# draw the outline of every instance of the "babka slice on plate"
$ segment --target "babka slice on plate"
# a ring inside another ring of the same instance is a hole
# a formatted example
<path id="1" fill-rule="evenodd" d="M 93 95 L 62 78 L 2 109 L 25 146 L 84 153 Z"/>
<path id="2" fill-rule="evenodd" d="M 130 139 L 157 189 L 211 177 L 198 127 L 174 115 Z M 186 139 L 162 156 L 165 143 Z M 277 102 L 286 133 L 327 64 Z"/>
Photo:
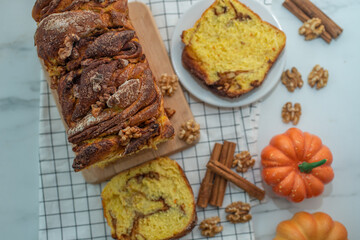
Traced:
<path id="1" fill-rule="evenodd" d="M 182 36 L 182 40 L 185 45 L 182 55 L 182 61 L 184 66 L 197 78 L 217 94 L 231 98 L 238 97 L 248 92 L 261 85 L 270 69 L 284 48 L 286 40 L 285 34 L 280 30 L 269 23 L 265 22 L 255 13 L 243 4 L 236 0 L 216 0 L 202 15 L 200 19 L 196 22 L 193 28 L 183 31 Z"/>

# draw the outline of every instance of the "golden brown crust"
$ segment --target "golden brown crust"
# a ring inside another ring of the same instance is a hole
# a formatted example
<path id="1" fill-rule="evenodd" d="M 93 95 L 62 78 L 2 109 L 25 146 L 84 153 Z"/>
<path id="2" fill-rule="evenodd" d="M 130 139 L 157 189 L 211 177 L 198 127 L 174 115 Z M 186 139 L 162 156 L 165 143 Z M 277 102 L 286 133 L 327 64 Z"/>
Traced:
<path id="1" fill-rule="evenodd" d="M 185 45 L 182 55 L 182 62 L 184 66 L 196 79 L 200 80 L 203 84 L 216 94 L 220 95 L 221 96 L 234 97 L 238 97 L 235 95 L 233 96 L 232 94 L 223 90 L 220 90 L 216 87 L 220 85 L 210 85 L 206 83 L 209 82 L 208 78 L 208 74 L 201 68 L 198 61 L 191 57 L 191 50 L 186 46 Z"/>
<path id="2" fill-rule="evenodd" d="M 185 32 L 184 30 L 181 36 L 182 41 L 185 45 L 182 54 L 182 61 L 183 65 L 195 78 L 199 80 L 213 92 L 218 95 L 225 97 L 232 98 L 236 98 L 241 96 L 244 94 L 249 92 L 258 87 L 262 84 L 271 68 L 276 61 L 283 50 L 285 46 L 285 44 L 280 48 L 276 56 L 273 61 L 269 60 L 266 72 L 263 78 L 256 80 L 251 83 L 251 87 L 244 89 L 239 88 L 231 91 L 224 86 L 229 83 L 232 84 L 232 82 L 227 79 L 219 75 L 219 80 L 214 82 L 210 81 L 208 73 L 201 66 L 201 59 L 198 59 L 192 51 L 190 46 L 186 44 L 185 37 Z M 197 21 L 194 26 L 198 28 L 202 20 L 205 15 L 206 11 L 215 8 L 217 1 L 216 1 L 209 7 L 208 7 Z M 258 18 L 261 19 L 259 15 L 254 12 L 241 2 L 237 2 L 241 5 L 249 10 L 253 14 Z M 263 23 L 268 25 L 275 29 L 278 29 L 268 22 L 262 21 Z M 234 9 L 236 8 L 230 2 Z M 245 17 L 242 14 L 241 17 Z M 193 37 L 191 35 L 190 39 Z M 251 19 L 251 17 L 247 16 L 248 17 Z"/>
<path id="3" fill-rule="evenodd" d="M 163 98 L 150 69 L 142 48 L 128 16 L 127 1 L 121 0 L 107 0 L 103 1 L 79 0 L 75 1 L 63 0 L 38 0 L 34 7 L 35 19 L 42 19 L 35 34 L 35 43 L 38 50 L 38 54 L 51 78 L 51 88 L 56 92 L 58 104 L 68 131 L 68 141 L 74 145 L 73 149 L 76 154 L 73 167 L 77 172 L 92 165 L 104 161 L 115 160 L 129 154 L 134 153 L 146 147 L 151 147 L 170 138 L 174 135 L 174 131 L 164 112 Z M 119 135 L 124 128 L 137 126 L 140 136 L 132 136 L 126 141 Z"/>
<path id="4" fill-rule="evenodd" d="M 109 16 L 112 17 L 117 18 L 117 20 L 122 20 L 123 18 L 127 18 L 128 15 L 127 0 L 37 0 L 34 5 L 32 12 L 32 16 L 35 21 L 38 22 L 50 15 L 54 13 L 58 13 L 62 12 L 78 10 L 88 10 L 97 12 L 101 13 L 104 12 L 107 7 L 111 5 L 112 10 L 108 12 Z"/>
<path id="5" fill-rule="evenodd" d="M 91 34 L 91 32 L 98 28 L 103 28 L 107 25 L 101 18 L 99 14 L 89 11 L 71 11 L 73 12 L 68 12 L 53 14 L 48 17 L 39 23 L 35 36 L 35 44 L 37 45 L 39 57 L 45 61 L 49 61 L 55 58 L 57 61 L 63 62 L 62 56 L 59 56 L 59 50 L 66 47 L 67 42 L 71 42 L 73 44 L 77 39 L 75 38 L 83 38 Z"/>
<path id="6" fill-rule="evenodd" d="M 276 57 L 274 61 L 269 64 L 265 75 L 263 79 L 257 82 L 252 85 L 252 88 L 246 90 L 234 92 L 227 91 L 224 89 L 218 89 L 224 85 L 219 81 L 218 81 L 211 85 L 206 83 L 209 82 L 208 78 L 208 74 L 201 68 L 198 61 L 191 57 L 191 50 L 186 46 L 185 45 L 182 55 L 182 61 L 183 65 L 195 78 L 199 80 L 213 92 L 218 95 L 231 98 L 236 98 L 241 96 L 244 94 L 249 92 L 255 88 L 260 87 L 263 82 L 272 66 L 276 61 L 285 46 L 282 47 L 281 50 Z"/>
<path id="7" fill-rule="evenodd" d="M 192 220 L 188 225 L 183 231 L 177 234 L 170 238 L 168 239 L 178 239 L 186 235 L 191 232 L 196 225 L 198 218 L 197 220 L 197 215 L 196 210 L 195 199 L 193 202 L 193 216 Z M 177 162 L 176 163 L 176 164 L 181 173 L 182 176 L 185 181 L 187 186 L 192 193 L 193 196 L 193 193 L 192 188 L 183 170 Z"/>
<path id="8" fill-rule="evenodd" d="M 85 144 L 74 147 L 73 149 L 77 154 L 75 158 L 72 166 L 75 171 L 79 171 L 89 166 L 106 160 L 112 158 L 117 155 L 117 160 L 123 156 L 132 154 L 142 149 L 143 146 L 149 144 L 149 141 L 154 138 L 159 137 L 164 139 L 169 138 L 173 135 L 173 129 L 170 124 L 170 126 L 166 126 L 164 131 L 160 137 L 160 127 L 158 123 L 153 123 L 145 128 L 141 129 L 142 136 L 140 138 L 132 139 L 123 149 L 119 149 L 120 142 L 119 138 L 115 137 L 109 137 L 105 139 L 100 140 L 90 144 Z"/>

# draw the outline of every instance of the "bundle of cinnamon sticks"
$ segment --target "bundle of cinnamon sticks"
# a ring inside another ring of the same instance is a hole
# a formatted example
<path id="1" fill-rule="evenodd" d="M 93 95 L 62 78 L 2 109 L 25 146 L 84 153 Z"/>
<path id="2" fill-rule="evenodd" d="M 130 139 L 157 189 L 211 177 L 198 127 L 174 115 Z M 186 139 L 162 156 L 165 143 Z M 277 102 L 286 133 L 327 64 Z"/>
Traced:
<path id="1" fill-rule="evenodd" d="M 285 0 L 283 6 L 287 9 L 303 22 L 304 22 L 312 18 L 319 18 L 324 26 L 326 30 L 320 35 L 327 43 L 331 43 L 332 38 L 336 38 L 342 33 L 343 29 L 339 26 L 329 17 L 309 0 Z"/>
<path id="2" fill-rule="evenodd" d="M 233 159 L 236 147 L 236 143 L 225 141 L 223 145 L 218 143 L 216 143 L 214 147 L 208 164 L 206 173 L 201 184 L 197 201 L 197 205 L 200 207 L 206 208 L 208 204 L 215 206 L 221 207 L 223 203 L 225 193 L 227 184 L 227 181 L 230 181 L 239 187 L 245 190 L 250 196 L 255 197 L 261 200 L 265 197 L 265 192 L 230 169 L 232 164 Z"/>

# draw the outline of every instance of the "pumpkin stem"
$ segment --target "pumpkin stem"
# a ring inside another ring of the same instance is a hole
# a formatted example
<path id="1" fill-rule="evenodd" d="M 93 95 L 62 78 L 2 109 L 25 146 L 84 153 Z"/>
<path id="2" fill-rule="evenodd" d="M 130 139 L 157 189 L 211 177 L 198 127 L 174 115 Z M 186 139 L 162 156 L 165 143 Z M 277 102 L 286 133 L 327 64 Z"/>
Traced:
<path id="1" fill-rule="evenodd" d="M 317 162 L 310 163 L 306 162 L 301 163 L 303 164 L 298 165 L 300 172 L 310 173 L 311 172 L 313 168 L 320 166 L 326 163 L 326 161 L 328 160 L 325 159 L 321 160 Z"/>

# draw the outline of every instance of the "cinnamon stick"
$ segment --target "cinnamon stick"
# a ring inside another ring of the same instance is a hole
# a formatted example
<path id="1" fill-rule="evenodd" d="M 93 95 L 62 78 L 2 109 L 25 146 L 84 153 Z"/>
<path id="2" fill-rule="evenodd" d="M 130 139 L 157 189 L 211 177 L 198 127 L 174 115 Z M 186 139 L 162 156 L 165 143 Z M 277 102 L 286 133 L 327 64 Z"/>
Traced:
<path id="1" fill-rule="evenodd" d="M 208 204 L 211 194 L 213 187 L 214 173 L 209 169 L 207 169 L 207 170 L 201 184 L 199 191 L 197 202 L 198 207 L 206 208 Z M 223 145 L 218 143 L 215 143 L 210 159 L 210 161 L 219 161 L 220 154 L 222 149 Z"/>
<path id="2" fill-rule="evenodd" d="M 217 206 L 221 207 L 223 203 L 224 198 L 227 185 L 227 180 L 223 178 L 222 177 L 219 181 L 219 188 L 218 193 L 216 197 L 216 206 Z M 236 147 L 236 144 L 232 142 L 227 142 L 229 143 L 229 147 L 227 153 L 227 154 L 224 165 L 229 168 L 231 168 L 232 162 L 233 160 Z"/>
<path id="3" fill-rule="evenodd" d="M 230 181 L 247 192 L 250 196 L 254 197 L 260 200 L 264 199 L 265 195 L 265 191 L 259 188 L 255 185 L 243 178 L 241 176 L 234 172 L 229 168 L 219 162 L 210 161 L 207 165 L 207 169 L 208 168 L 216 174 Z"/>
<path id="4" fill-rule="evenodd" d="M 305 14 L 311 18 L 316 18 L 314 17 L 321 19 L 322 23 L 325 27 L 326 31 L 334 38 L 336 38 L 342 33 L 343 29 L 340 27 L 330 18 L 322 11 L 315 5 L 309 0 L 291 0 L 298 8 L 302 10 Z"/>
<path id="5" fill-rule="evenodd" d="M 209 203 L 210 204 L 214 206 L 218 206 L 217 203 L 217 197 L 219 193 L 219 189 L 221 180 L 221 176 L 219 176 L 215 175 L 215 178 L 213 187 Z M 225 140 L 221 151 L 219 162 L 223 164 L 225 164 L 227 156 L 228 150 L 229 150 L 230 142 L 226 141 Z"/>
<path id="6" fill-rule="evenodd" d="M 310 19 L 310 17 L 308 16 L 291 1 L 289 0 L 285 0 L 285 3 L 284 1 L 283 6 L 287 9 L 293 14 L 300 20 L 303 22 L 304 22 Z M 331 35 L 326 31 L 325 31 L 319 36 L 328 43 L 330 43 L 332 39 Z"/>

